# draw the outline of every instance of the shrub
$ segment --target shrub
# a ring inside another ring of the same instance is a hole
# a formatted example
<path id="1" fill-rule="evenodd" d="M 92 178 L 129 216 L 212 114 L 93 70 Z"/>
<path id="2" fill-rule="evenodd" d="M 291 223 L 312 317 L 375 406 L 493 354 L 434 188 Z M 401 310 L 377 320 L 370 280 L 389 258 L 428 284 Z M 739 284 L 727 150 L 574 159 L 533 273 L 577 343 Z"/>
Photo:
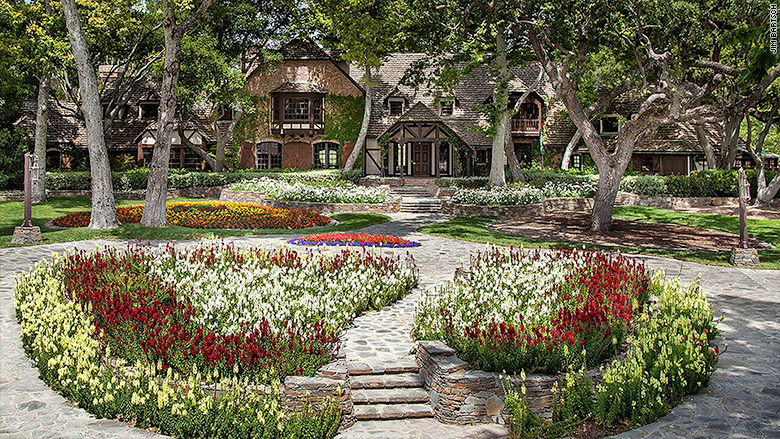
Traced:
<path id="1" fill-rule="evenodd" d="M 463 188 L 467 189 L 482 188 L 487 186 L 489 182 L 489 179 L 485 177 L 474 176 L 472 177 L 445 177 L 437 180 L 437 185 L 441 187 Z"/>
<path id="2" fill-rule="evenodd" d="M 259 192 L 271 199 L 283 201 L 293 201 L 327 203 L 363 203 L 376 204 L 385 202 L 386 198 L 385 192 L 378 188 L 356 186 L 348 182 L 344 185 L 305 184 L 300 182 L 289 182 L 265 178 L 261 178 L 237 183 L 230 186 L 232 190 Z"/>
<path id="3" fill-rule="evenodd" d="M 526 205 L 540 202 L 543 196 L 542 190 L 534 188 L 499 188 L 493 187 L 488 189 L 458 189 L 452 197 L 453 203 L 468 205 Z"/>
<path id="4" fill-rule="evenodd" d="M 636 175 L 634 176 L 624 176 L 620 183 L 620 190 L 622 191 L 644 196 L 664 196 L 668 193 L 664 177 L 660 176 L 654 176 Z"/>

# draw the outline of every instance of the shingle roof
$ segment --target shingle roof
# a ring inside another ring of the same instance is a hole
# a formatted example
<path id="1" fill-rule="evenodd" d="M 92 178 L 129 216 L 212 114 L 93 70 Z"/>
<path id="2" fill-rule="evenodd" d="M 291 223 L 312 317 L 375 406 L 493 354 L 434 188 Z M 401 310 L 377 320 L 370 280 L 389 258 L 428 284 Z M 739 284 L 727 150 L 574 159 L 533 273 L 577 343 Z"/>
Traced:
<path id="1" fill-rule="evenodd" d="M 401 83 L 402 79 L 415 64 L 424 60 L 427 56 L 422 53 L 395 53 L 385 59 L 379 70 L 375 72 L 372 90 L 373 103 L 368 134 L 371 137 L 378 137 L 397 121 L 397 118 L 388 117 L 386 100 L 390 97 L 401 97 L 412 107 L 419 102 L 423 103 L 432 113 L 436 114 L 436 97 L 439 92 L 434 86 L 430 86 L 425 82 L 415 88 Z M 440 118 L 466 142 L 473 146 L 491 144 L 491 140 L 473 129 L 484 117 L 474 109 L 490 99 L 492 95 L 493 82 L 486 66 L 475 70 L 470 76 L 461 79 L 451 94 L 456 100 L 456 112 L 451 116 L 444 116 Z M 518 94 L 526 91 L 529 85 L 533 83 L 538 75 L 540 66 L 536 63 L 523 68 L 513 68 L 510 84 L 510 93 Z M 364 71 L 352 65 L 349 73 L 357 82 L 362 82 L 365 75 Z M 543 97 L 553 94 L 551 88 L 543 83 L 537 92 Z M 429 71 L 424 74 L 429 78 L 434 72 Z"/>
<path id="2" fill-rule="evenodd" d="M 334 60 L 333 56 L 325 51 L 325 50 L 312 40 L 304 38 L 299 38 L 291 41 L 284 45 L 280 50 L 281 53 L 284 60 Z"/>

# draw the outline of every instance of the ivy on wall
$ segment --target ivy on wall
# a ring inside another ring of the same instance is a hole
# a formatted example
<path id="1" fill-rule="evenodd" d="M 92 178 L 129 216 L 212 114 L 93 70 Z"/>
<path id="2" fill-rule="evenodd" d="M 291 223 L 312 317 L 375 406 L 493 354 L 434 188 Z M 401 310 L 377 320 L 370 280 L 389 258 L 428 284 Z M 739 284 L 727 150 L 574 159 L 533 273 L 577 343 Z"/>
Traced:
<path id="1" fill-rule="evenodd" d="M 342 145 L 346 142 L 356 142 L 358 137 L 363 117 L 364 109 L 364 99 L 360 97 L 333 95 L 327 95 L 325 102 L 325 124 L 324 128 L 325 134 L 325 139 L 335 141 Z"/>

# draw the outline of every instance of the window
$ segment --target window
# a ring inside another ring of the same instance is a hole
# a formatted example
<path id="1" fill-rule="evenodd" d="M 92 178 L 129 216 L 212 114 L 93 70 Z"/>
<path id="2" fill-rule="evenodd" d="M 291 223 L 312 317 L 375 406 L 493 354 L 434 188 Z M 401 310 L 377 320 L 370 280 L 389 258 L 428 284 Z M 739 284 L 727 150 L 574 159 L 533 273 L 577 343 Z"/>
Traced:
<path id="1" fill-rule="evenodd" d="M 487 164 L 488 162 L 488 150 L 486 149 L 477 149 L 476 152 L 476 164 Z"/>
<path id="2" fill-rule="evenodd" d="M 149 168 L 151 165 L 152 158 L 153 152 L 153 148 L 151 147 L 144 147 L 146 148 L 142 148 L 142 161 L 143 167 Z"/>
<path id="3" fill-rule="evenodd" d="M 48 149 L 46 152 L 46 169 L 51 170 L 60 169 L 62 164 L 61 155 L 61 151 L 58 149 Z"/>
<path id="4" fill-rule="evenodd" d="M 289 98 L 285 100 L 284 115 L 284 120 L 303 121 L 309 121 L 309 98 Z"/>
<path id="5" fill-rule="evenodd" d="M 339 152 L 339 145 L 331 142 L 323 142 L 314 144 L 314 169 L 335 169 L 339 168 L 339 162 L 338 158 Z"/>
<path id="6" fill-rule="evenodd" d="M 179 148 L 171 148 L 170 153 L 169 164 L 169 168 L 179 168 L 181 167 L 181 163 L 180 159 L 181 155 L 181 149 Z"/>
<path id="7" fill-rule="evenodd" d="M 454 112 L 454 99 L 450 98 L 445 98 L 440 101 L 440 116 L 452 116 Z"/>
<path id="8" fill-rule="evenodd" d="M 389 110 L 389 116 L 401 116 L 403 112 L 404 100 L 399 98 L 392 98 L 388 100 Z"/>
<path id="9" fill-rule="evenodd" d="M 140 105 L 140 115 L 141 119 L 157 119 L 158 115 L 159 103 L 147 103 Z"/>
<path id="10" fill-rule="evenodd" d="M 273 142 L 264 142 L 256 144 L 257 158 L 257 169 L 278 169 L 282 167 L 281 143 Z"/>
<path id="11" fill-rule="evenodd" d="M 534 103 L 523 103 L 520 110 L 519 114 L 521 118 L 526 119 L 534 120 L 539 118 L 539 107 Z"/>
<path id="12" fill-rule="evenodd" d="M 201 170 L 202 168 L 203 159 L 195 152 L 183 147 L 181 149 L 184 155 L 184 168 L 190 170 Z"/>
<path id="13" fill-rule="evenodd" d="M 439 170 L 440 174 L 449 175 L 449 155 L 450 149 L 448 143 L 443 143 L 439 145 Z"/>
<path id="14" fill-rule="evenodd" d="M 619 121 L 617 116 L 605 116 L 600 119 L 597 127 L 600 134 L 617 134 L 619 127 Z"/>
<path id="15" fill-rule="evenodd" d="M 654 168 L 653 163 L 653 157 L 651 156 L 642 156 L 641 159 L 640 171 L 646 173 L 648 173 L 653 172 Z"/>
<path id="16" fill-rule="evenodd" d="M 582 163 L 581 159 L 581 155 L 577 154 L 572 156 L 572 168 L 576 169 L 581 170 Z"/>
<path id="17" fill-rule="evenodd" d="M 323 98 L 319 97 L 312 98 L 312 113 L 314 121 L 323 121 Z"/>

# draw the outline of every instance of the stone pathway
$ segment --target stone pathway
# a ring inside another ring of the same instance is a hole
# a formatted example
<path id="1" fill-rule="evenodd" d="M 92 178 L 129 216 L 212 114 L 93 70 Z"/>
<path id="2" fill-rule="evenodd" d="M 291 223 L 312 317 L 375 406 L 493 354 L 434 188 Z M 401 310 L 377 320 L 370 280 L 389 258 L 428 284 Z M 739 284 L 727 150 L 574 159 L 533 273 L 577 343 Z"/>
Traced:
<path id="1" fill-rule="evenodd" d="M 665 269 L 670 277 L 678 276 L 686 283 L 700 276 L 717 313 L 725 315 L 717 343 L 729 342 L 728 352 L 723 355 L 708 387 L 687 399 L 659 421 L 619 436 L 625 438 L 698 438 L 723 437 L 746 438 L 780 438 L 780 272 L 704 266 L 692 263 L 641 256 L 651 267 Z M 75 248 L 91 249 L 97 244 L 115 245 L 116 241 L 92 241 L 0 250 L 0 438 L 149 438 L 158 436 L 111 420 L 97 420 L 82 410 L 74 407 L 41 382 L 22 349 L 12 304 L 13 276 L 53 253 Z M 396 235 L 421 242 L 423 246 L 409 250 L 387 249 L 381 251 L 413 255 L 419 267 L 422 285 L 412 295 L 383 310 L 359 317 L 344 336 L 347 360 L 355 368 L 366 367 L 379 368 L 406 363 L 413 345 L 409 336 L 416 304 L 426 288 L 452 278 L 455 268 L 468 264 L 469 255 L 486 247 L 482 245 L 428 236 L 415 232 L 418 227 L 442 219 L 440 215 L 394 214 L 394 222 L 368 227 L 364 232 Z M 405 419 L 386 421 L 361 421 L 341 434 L 339 438 L 492 438 L 505 436 L 506 431 L 497 425 L 467 426 L 449 426 L 430 419 Z M 225 239 L 240 245 L 278 246 L 290 236 L 263 236 Z"/>

